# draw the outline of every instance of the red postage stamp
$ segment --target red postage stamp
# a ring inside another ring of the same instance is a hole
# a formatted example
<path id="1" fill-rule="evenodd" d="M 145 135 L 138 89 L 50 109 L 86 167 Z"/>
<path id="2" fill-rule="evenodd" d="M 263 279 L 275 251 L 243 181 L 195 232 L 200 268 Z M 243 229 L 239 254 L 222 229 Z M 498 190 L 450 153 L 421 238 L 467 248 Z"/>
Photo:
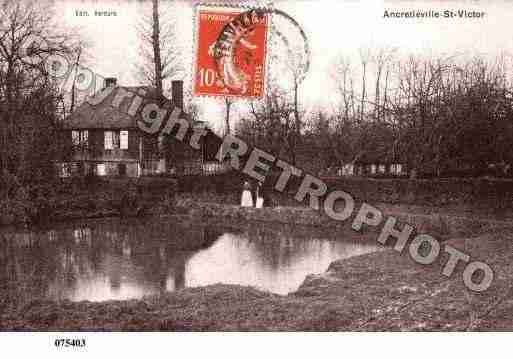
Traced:
<path id="1" fill-rule="evenodd" d="M 258 98 L 263 96 L 264 88 L 268 18 L 267 14 L 257 9 L 244 11 L 231 8 L 229 10 L 201 9 L 197 12 L 196 35 L 196 56 L 193 83 L 194 95 L 231 96 L 250 98 Z"/>

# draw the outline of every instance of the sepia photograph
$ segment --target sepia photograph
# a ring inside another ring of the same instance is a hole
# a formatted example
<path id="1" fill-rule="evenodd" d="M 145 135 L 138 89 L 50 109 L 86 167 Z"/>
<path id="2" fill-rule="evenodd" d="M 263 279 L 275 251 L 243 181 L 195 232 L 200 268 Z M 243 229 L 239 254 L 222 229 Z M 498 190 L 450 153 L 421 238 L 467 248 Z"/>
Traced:
<path id="1" fill-rule="evenodd" d="M 257 353 L 275 347 L 295 349 L 279 356 L 333 356 L 328 344 L 358 346 L 346 355 L 383 355 L 386 346 L 413 345 L 416 352 L 430 342 L 455 347 L 447 337 L 464 340 L 453 355 L 478 354 L 476 343 L 500 338 L 505 346 L 513 331 L 513 4 L 506 0 L 276 0 L 272 1 L 100 0 L 0 0 L 0 346 L 13 348 L 10 357 L 30 349 L 32 354 L 108 353 L 124 346 L 126 357 L 152 354 L 134 348 L 139 345 L 159 350 L 179 342 L 188 348 L 173 354 L 204 357 L 229 348 L 235 356 L 278 356 L 277 352 Z"/>

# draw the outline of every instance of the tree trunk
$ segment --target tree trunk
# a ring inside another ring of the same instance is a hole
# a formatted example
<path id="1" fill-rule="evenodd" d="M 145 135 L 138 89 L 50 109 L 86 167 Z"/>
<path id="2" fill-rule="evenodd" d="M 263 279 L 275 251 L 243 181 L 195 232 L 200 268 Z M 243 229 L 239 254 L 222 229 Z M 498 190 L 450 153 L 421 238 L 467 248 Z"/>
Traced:
<path id="1" fill-rule="evenodd" d="M 153 32 L 152 36 L 154 60 L 155 72 L 155 84 L 159 101 L 163 101 L 162 67 L 161 62 L 160 39 L 159 11 L 159 5 L 158 0 L 152 0 L 153 20 Z"/>
<path id="2" fill-rule="evenodd" d="M 299 86 L 297 78 L 298 77 L 294 78 L 294 112 L 293 110 L 295 123 L 294 124 L 295 127 L 293 145 L 291 156 L 292 164 L 296 166 L 296 154 L 297 148 L 299 144 L 301 133 L 300 134 L 301 128 L 300 130 L 301 125 L 299 116 L 298 99 L 298 88 Z"/>
<path id="3" fill-rule="evenodd" d="M 227 97 L 225 100 L 226 107 L 225 120 L 225 135 L 229 135 L 231 133 L 230 122 L 230 114 L 232 102 Z"/>
<path id="4" fill-rule="evenodd" d="M 76 97 L 76 82 L 77 78 L 78 68 L 82 51 L 81 47 L 80 49 L 79 47 L 75 64 L 75 72 L 73 80 L 71 92 L 71 96 L 70 113 L 73 113 L 75 107 Z"/>
<path id="5" fill-rule="evenodd" d="M 359 119 L 361 123 L 363 120 L 364 113 L 364 109 L 366 93 L 366 62 L 363 62 L 362 65 L 362 92 L 360 106 L 360 115 Z"/>

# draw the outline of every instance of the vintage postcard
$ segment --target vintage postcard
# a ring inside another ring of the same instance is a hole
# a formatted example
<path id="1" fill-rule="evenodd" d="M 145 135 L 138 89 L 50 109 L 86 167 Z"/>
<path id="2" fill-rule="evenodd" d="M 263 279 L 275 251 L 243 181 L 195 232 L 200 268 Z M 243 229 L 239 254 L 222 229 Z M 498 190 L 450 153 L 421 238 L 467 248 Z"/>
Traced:
<path id="1" fill-rule="evenodd" d="M 97 0 L 0 0 L 0 342 L 2 357 L 64 355 L 141 357 L 154 354 L 198 357 L 351 356 L 478 357 L 504 351 L 513 330 L 513 60 L 512 2 L 503 0 L 277 0 L 273 1 Z"/>

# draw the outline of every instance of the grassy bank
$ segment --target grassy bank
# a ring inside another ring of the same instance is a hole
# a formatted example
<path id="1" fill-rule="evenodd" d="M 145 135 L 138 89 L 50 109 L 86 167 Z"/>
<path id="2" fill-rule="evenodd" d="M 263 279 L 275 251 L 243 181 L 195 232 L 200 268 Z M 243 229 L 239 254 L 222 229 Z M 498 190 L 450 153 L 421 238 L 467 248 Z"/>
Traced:
<path id="1" fill-rule="evenodd" d="M 136 179 L 122 178 L 103 178 L 94 177 L 88 178 L 64 179 L 42 197 L 20 201 L 16 203 L 5 203 L 0 205 L 0 225 L 4 225 L 18 223 L 39 224 L 43 222 L 63 221 L 86 218 L 96 218 L 116 216 L 140 216 L 150 214 L 168 214 L 174 212 L 174 198 L 177 191 L 177 180 L 170 178 L 140 178 Z"/>
<path id="2" fill-rule="evenodd" d="M 360 177 L 321 177 L 328 186 L 329 190 L 342 190 L 348 192 L 359 202 L 413 205 L 456 208 L 475 209 L 482 211 L 502 212 L 513 210 L 513 179 L 473 178 L 419 179 L 414 180 L 399 178 L 385 178 L 381 179 Z M 239 204 L 244 177 L 236 172 L 217 176 L 186 176 L 178 179 L 178 192 L 197 197 L 201 200 L 229 204 Z M 272 206 L 298 206 L 303 205 L 294 200 L 294 196 L 300 184 L 300 179 L 292 176 L 283 194 L 272 190 L 278 178 L 274 175 L 269 175 L 263 185 Z"/>
<path id="3" fill-rule="evenodd" d="M 230 173 L 217 176 L 188 176 L 177 179 L 162 177 L 151 177 L 134 179 L 120 178 L 99 178 L 65 179 L 47 191 L 37 196 L 0 202 L 0 224 L 26 223 L 126 215 L 163 214 L 175 213 L 175 200 L 188 199 L 197 203 L 216 203 L 226 205 L 239 205 L 243 178 L 240 174 Z M 337 189 L 351 193 L 358 204 L 365 201 L 371 204 L 379 204 L 387 208 L 397 207 L 393 212 L 458 215 L 462 214 L 468 217 L 513 218 L 513 182 L 508 180 L 466 179 L 424 180 L 351 178 L 327 178 L 327 182 L 330 190 Z M 284 194 L 271 190 L 276 180 L 270 176 L 264 186 L 267 203 L 270 207 L 305 207 L 306 203 L 295 202 L 294 195 L 299 183 L 291 182 Z"/>
<path id="4" fill-rule="evenodd" d="M 201 218 L 205 220 L 213 218 L 236 221 L 256 221 L 270 223 L 276 223 L 319 227 L 324 228 L 341 228 L 349 229 L 359 207 L 358 203 L 350 219 L 341 222 L 333 220 L 322 212 L 303 206 L 288 206 L 266 207 L 260 209 L 224 203 L 219 203 L 216 199 L 184 194 L 177 194 L 175 202 L 175 209 L 187 214 L 193 218 Z M 375 204 L 385 216 L 393 216 L 401 223 L 407 223 L 413 226 L 419 233 L 428 233 L 444 239 L 456 236 L 466 236 L 484 232 L 513 222 L 513 213 L 509 212 L 499 216 L 477 210 L 470 211 L 463 211 L 458 208 L 441 208 L 420 206 L 394 205 L 383 203 Z"/>
<path id="5" fill-rule="evenodd" d="M 441 267 L 446 259 L 442 257 L 441 262 L 428 266 L 417 265 L 406 255 L 401 256 L 392 250 L 364 255 L 332 263 L 326 273 L 309 276 L 296 292 L 283 296 L 268 293 L 247 287 L 220 284 L 206 287 L 190 288 L 159 296 L 147 297 L 141 300 L 113 301 L 97 303 L 85 302 L 70 302 L 34 301 L 22 307 L 4 311 L 0 317 L 0 330 L 166 330 L 170 331 L 241 330 L 353 330 L 362 331 L 385 330 L 513 330 L 513 298 L 511 290 L 513 279 L 513 230 L 499 230 L 476 238 L 451 240 L 452 245 L 489 264 L 494 268 L 496 278 L 491 288 L 483 294 L 472 294 L 463 287 L 460 266 L 450 279 L 440 275 Z"/>

